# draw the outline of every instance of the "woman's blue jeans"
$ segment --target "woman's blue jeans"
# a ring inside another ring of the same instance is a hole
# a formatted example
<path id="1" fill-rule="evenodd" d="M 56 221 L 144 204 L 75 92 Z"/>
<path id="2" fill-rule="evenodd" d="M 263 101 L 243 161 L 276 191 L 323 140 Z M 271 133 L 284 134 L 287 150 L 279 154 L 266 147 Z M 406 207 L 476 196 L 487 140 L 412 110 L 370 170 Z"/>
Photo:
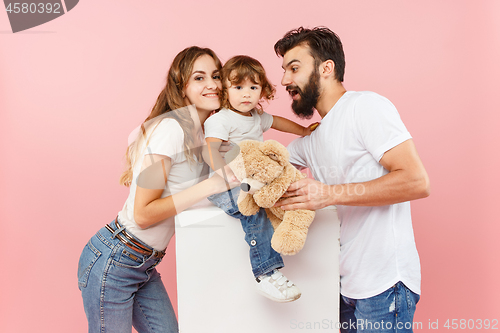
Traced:
<path id="1" fill-rule="evenodd" d="M 382 333 L 403 332 L 408 333 L 413 332 L 413 319 L 416 305 L 420 298 L 420 295 L 414 293 L 401 282 L 399 282 L 381 294 L 365 299 L 353 299 L 340 295 L 340 321 L 342 333 Z M 416 326 L 417 330 L 423 328 Z"/>
<path id="2" fill-rule="evenodd" d="M 209 201 L 220 208 L 230 216 L 240 220 L 242 226 L 245 233 L 245 239 L 250 247 L 250 260 L 254 276 L 257 277 L 271 272 L 275 269 L 284 268 L 284 264 L 281 255 L 274 250 L 271 246 L 271 240 L 274 230 L 266 214 L 265 209 L 261 208 L 258 213 L 252 216 L 246 216 L 240 213 L 236 203 L 241 188 L 237 187 L 231 190 L 213 195 L 208 197 Z"/>
<path id="3" fill-rule="evenodd" d="M 153 256 L 144 256 L 128 247 L 121 242 L 106 228 L 102 228 L 92 237 L 84 248 L 79 261 L 78 270 L 78 286 L 81 291 L 86 315 L 88 320 L 89 332 L 109 333 L 114 332 L 119 333 L 132 332 L 132 326 L 140 333 L 147 332 L 158 332 L 169 333 L 178 332 L 178 326 L 174 311 L 160 276 L 155 267 L 162 260 Z M 146 244 L 142 244 L 149 248 Z"/>

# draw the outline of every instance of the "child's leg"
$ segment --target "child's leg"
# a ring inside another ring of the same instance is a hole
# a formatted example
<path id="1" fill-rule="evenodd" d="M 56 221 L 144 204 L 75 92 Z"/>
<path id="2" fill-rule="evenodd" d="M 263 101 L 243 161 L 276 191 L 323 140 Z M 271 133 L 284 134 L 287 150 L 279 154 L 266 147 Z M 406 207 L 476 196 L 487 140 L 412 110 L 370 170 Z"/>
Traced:
<path id="1" fill-rule="evenodd" d="M 252 216 L 246 216 L 240 213 L 237 204 L 237 200 L 240 190 L 238 186 L 237 188 L 211 196 L 207 198 L 215 205 L 223 210 L 229 215 L 240 220 L 245 234 L 245 239 L 250 247 L 250 259 L 254 276 L 257 277 L 270 273 L 275 269 L 282 268 L 284 264 L 280 254 L 275 251 L 271 246 L 271 240 L 274 230 L 270 222 L 264 209 L 260 209 L 258 213 Z"/>
<path id="2" fill-rule="evenodd" d="M 239 193 L 239 187 L 229 191 L 221 193 L 208 197 L 209 201 L 226 212 L 230 216 L 240 219 L 245 235 L 245 239 L 250 247 L 250 259 L 253 273 L 256 278 L 257 291 L 266 297 L 278 302 L 288 302 L 293 301 L 299 298 L 301 294 L 299 289 L 281 273 L 276 270 L 285 266 L 280 254 L 275 251 L 271 246 L 271 239 L 274 233 L 274 229 L 271 224 L 264 209 L 261 208 L 258 213 L 252 216 L 246 216 L 240 213 L 237 204 L 237 200 Z"/>
<path id="3" fill-rule="evenodd" d="M 239 211 L 237 205 L 237 201 L 239 194 L 240 188 L 236 186 L 236 188 L 207 197 L 208 200 L 216 206 L 222 209 L 228 215 L 239 219 L 242 215 Z"/>
<path id="4" fill-rule="evenodd" d="M 258 292 L 262 295 L 274 301 L 281 302 L 289 302 L 298 299 L 301 295 L 300 289 L 285 276 L 277 270 L 284 266 L 281 255 L 274 250 L 271 246 L 271 241 L 274 231 L 270 221 L 267 216 L 265 209 L 261 208 L 258 213 L 246 219 L 241 220 L 246 235 L 245 239 L 250 244 L 250 256 L 253 272 L 256 278 L 256 287 Z"/>
<path id="5" fill-rule="evenodd" d="M 241 216 L 240 219 L 243 229 L 245 232 L 245 239 L 250 247 L 250 259 L 254 276 L 257 277 L 271 273 L 274 269 L 278 269 L 284 267 L 284 264 L 281 255 L 274 250 L 271 246 L 271 240 L 274 230 L 270 222 L 264 209 L 261 208 L 258 213 L 252 216 Z"/>

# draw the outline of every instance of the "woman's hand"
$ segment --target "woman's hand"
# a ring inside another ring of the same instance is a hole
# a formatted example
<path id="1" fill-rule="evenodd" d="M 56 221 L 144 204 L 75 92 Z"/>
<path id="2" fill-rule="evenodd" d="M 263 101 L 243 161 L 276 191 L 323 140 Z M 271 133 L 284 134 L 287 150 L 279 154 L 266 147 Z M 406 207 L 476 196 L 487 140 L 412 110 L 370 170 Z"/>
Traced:
<path id="1" fill-rule="evenodd" d="M 211 188 L 213 188 L 213 194 L 224 192 L 236 187 L 240 185 L 241 184 L 239 180 L 235 177 L 232 177 L 224 179 L 224 178 L 215 173 L 212 177 L 207 180 L 206 181 L 210 183 Z"/>

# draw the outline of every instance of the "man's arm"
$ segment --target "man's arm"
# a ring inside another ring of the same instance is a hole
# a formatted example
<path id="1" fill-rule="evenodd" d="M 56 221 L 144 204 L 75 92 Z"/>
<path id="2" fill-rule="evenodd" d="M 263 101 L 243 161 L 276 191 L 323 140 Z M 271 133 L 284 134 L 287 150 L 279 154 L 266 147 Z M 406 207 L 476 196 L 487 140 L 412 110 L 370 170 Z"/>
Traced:
<path id="1" fill-rule="evenodd" d="M 427 197 L 430 193 L 430 182 L 426 171 L 419 157 L 414 142 L 410 139 L 385 152 L 379 163 L 390 172 L 379 178 L 366 182 L 349 184 L 327 185 L 309 178 L 300 180 L 292 184 L 283 197 L 290 197 L 276 204 L 287 210 L 305 209 L 316 210 L 331 205 L 364 206 L 380 206 L 393 204 Z"/>

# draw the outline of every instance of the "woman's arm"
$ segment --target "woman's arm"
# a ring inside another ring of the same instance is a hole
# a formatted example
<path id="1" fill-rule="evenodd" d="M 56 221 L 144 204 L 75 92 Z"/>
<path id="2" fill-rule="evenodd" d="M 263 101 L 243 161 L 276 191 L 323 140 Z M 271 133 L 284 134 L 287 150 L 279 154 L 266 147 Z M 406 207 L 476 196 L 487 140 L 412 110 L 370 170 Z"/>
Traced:
<path id="1" fill-rule="evenodd" d="M 318 123 L 314 123 L 308 126 L 309 127 L 304 127 L 286 118 L 278 116 L 273 116 L 273 122 L 271 128 L 284 132 L 286 132 L 302 136 L 310 135 L 315 128 L 316 128 Z"/>
<path id="2" fill-rule="evenodd" d="M 166 185 L 171 166 L 171 158 L 160 155 L 148 155 L 145 159 L 141 173 L 138 177 L 134 206 L 134 220 L 140 228 L 146 228 L 165 219 L 173 216 L 179 213 L 200 201 L 208 196 L 227 190 L 227 186 L 235 186 L 236 184 L 227 184 L 222 178 L 215 176 L 205 180 L 176 194 L 163 198 L 161 196 Z"/>

